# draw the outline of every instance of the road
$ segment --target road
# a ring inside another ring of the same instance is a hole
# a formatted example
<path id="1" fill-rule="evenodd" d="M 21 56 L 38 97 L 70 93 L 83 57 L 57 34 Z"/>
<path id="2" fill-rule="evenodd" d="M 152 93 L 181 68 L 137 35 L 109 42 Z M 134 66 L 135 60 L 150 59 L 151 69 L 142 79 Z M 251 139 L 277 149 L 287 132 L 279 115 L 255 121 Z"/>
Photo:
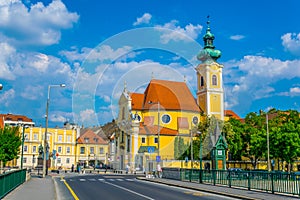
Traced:
<path id="1" fill-rule="evenodd" d="M 65 177 L 64 179 L 71 189 L 76 195 L 79 199 L 84 200 L 95 199 L 116 200 L 120 199 L 121 200 L 127 199 L 134 200 L 143 200 L 147 199 L 152 200 L 180 200 L 184 199 L 187 200 L 201 199 L 206 200 L 221 199 L 233 199 L 231 198 L 225 197 L 218 195 L 212 194 L 196 191 L 175 187 L 160 184 L 137 180 L 135 175 L 130 175 L 80 175 L 82 176 Z M 62 199 L 73 199 L 71 196 L 71 192 L 66 189 L 61 189 L 62 191 L 64 190 L 65 197 L 60 198 Z"/>

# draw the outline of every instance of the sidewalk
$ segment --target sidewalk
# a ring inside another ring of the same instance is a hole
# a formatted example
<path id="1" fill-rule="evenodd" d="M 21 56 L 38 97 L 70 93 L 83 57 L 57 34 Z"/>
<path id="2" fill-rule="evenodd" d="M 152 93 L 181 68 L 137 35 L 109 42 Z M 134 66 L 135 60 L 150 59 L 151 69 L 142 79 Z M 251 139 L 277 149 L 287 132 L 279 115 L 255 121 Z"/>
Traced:
<path id="1" fill-rule="evenodd" d="M 52 177 L 53 176 L 46 176 L 45 178 L 41 178 L 41 177 L 36 175 L 32 175 L 30 179 L 5 196 L 3 200 L 42 200 L 40 199 L 47 200 L 55 200 L 56 196 L 54 184 Z"/>
<path id="2" fill-rule="evenodd" d="M 226 196 L 240 199 L 251 200 L 266 200 L 270 199 L 271 200 L 276 200 L 299 199 L 299 197 L 298 196 L 275 194 L 268 193 L 261 191 L 251 191 L 243 189 L 224 187 L 226 186 L 215 186 L 206 184 L 202 184 L 190 182 L 178 181 L 179 180 L 166 179 L 152 178 L 138 177 L 137 179 L 145 181 L 160 183 L 172 186 L 177 186 L 183 188 L 191 189 L 200 191 L 205 192 L 223 195 Z"/>

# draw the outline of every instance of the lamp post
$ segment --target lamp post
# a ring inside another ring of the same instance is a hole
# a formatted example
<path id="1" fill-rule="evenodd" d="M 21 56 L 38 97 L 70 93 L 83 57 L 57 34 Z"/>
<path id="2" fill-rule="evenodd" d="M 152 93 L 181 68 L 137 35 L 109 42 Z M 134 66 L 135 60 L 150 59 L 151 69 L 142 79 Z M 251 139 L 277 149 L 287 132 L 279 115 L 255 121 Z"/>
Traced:
<path id="1" fill-rule="evenodd" d="M 46 107 L 46 123 L 44 137 L 44 149 L 43 166 L 43 178 L 45 177 L 46 173 L 46 160 L 47 144 L 47 137 L 48 121 L 48 114 L 50 98 L 50 91 L 51 87 L 65 87 L 65 84 L 61 84 L 59 85 L 48 85 L 48 91 Z"/>
<path id="2" fill-rule="evenodd" d="M 199 170 L 200 168 L 199 177 L 199 182 L 202 183 L 202 148 L 203 150 L 202 145 L 202 133 L 199 131 L 197 131 L 197 134 L 199 134 L 200 145 L 198 146 L 200 146 L 199 149 L 199 161 L 200 165 Z"/>
<path id="3" fill-rule="evenodd" d="M 266 119 L 267 133 L 267 164 L 268 170 L 269 172 L 271 168 L 270 167 L 270 156 L 269 141 L 269 134 L 268 119 L 268 113 L 266 113 Z"/>
<path id="4" fill-rule="evenodd" d="M 193 170 L 193 134 L 192 125 L 192 121 L 191 123 L 190 137 L 191 149 L 191 167 Z"/>
<path id="5" fill-rule="evenodd" d="M 22 143 L 21 158 L 21 169 L 23 169 L 23 161 L 24 147 L 24 140 L 25 140 L 24 136 L 25 128 L 26 128 L 24 124 L 22 126 Z"/>

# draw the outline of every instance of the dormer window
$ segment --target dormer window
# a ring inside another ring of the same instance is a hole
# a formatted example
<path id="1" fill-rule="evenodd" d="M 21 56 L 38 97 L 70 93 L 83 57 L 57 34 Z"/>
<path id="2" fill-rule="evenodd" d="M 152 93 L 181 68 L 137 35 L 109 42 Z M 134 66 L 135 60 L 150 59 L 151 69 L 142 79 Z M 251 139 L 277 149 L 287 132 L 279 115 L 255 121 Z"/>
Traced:
<path id="1" fill-rule="evenodd" d="M 98 138 L 93 138 L 94 140 L 94 142 L 98 142 Z"/>
<path id="2" fill-rule="evenodd" d="M 89 142 L 89 138 L 84 138 L 84 140 L 87 144 Z"/>

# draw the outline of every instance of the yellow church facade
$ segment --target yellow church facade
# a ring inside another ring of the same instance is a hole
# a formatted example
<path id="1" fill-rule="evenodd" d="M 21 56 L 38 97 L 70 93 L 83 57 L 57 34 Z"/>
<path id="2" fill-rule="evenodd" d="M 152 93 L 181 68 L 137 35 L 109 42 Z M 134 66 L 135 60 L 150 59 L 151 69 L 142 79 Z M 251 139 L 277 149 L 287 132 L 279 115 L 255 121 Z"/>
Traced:
<path id="1" fill-rule="evenodd" d="M 114 168 L 124 169 L 128 163 L 133 169 L 143 168 L 149 170 L 155 167 L 156 163 L 166 160 L 172 160 L 176 159 L 176 150 L 183 148 L 177 145 L 189 146 L 192 139 L 192 132 L 201 119 L 201 113 L 211 116 L 213 115 L 221 120 L 228 119 L 224 117 L 224 95 L 222 75 L 223 66 L 216 61 L 221 55 L 220 51 L 215 49 L 213 44 L 214 36 L 210 31 L 209 20 L 205 36 L 203 37 L 204 43 L 204 47 L 200 52 L 197 59 L 202 62 L 195 68 L 197 79 L 197 90 L 196 97 L 194 97 L 185 82 L 152 79 L 149 83 L 144 93 L 134 93 L 127 91 L 126 86 L 119 100 L 119 113 L 117 121 L 120 131 L 116 134 L 115 141 L 116 146 L 115 157 L 117 164 Z M 179 140 L 184 141 L 179 144 Z"/>

